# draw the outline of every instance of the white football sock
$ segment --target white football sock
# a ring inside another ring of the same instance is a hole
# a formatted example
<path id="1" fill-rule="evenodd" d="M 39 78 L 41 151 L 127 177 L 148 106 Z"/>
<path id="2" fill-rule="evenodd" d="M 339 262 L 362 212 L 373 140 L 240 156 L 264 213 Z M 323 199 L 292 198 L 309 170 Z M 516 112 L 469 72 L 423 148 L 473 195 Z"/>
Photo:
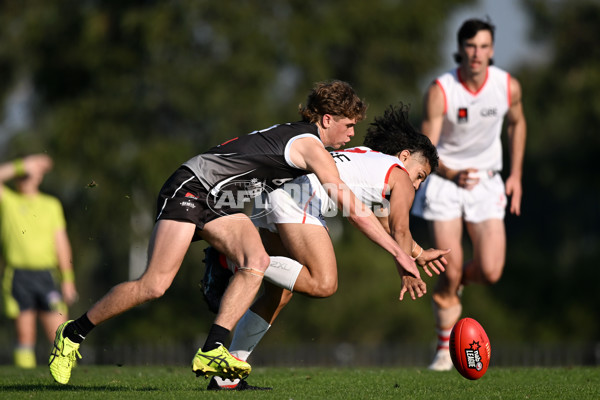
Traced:
<path id="1" fill-rule="evenodd" d="M 233 338 L 229 348 L 231 354 L 240 359 L 246 361 L 250 354 L 266 333 L 271 325 L 257 314 L 250 310 L 247 310 L 236 326 Z"/>
<path id="2" fill-rule="evenodd" d="M 437 350 L 444 349 L 449 349 L 449 343 L 451 331 L 453 329 L 442 329 L 436 328 L 437 338 Z"/>
<path id="3" fill-rule="evenodd" d="M 233 338 L 229 348 L 231 354 L 239 359 L 246 361 L 253 350 L 265 334 L 271 325 L 258 315 L 250 310 L 247 310 L 236 326 Z M 239 383 L 239 379 L 231 380 L 222 378 L 215 376 L 216 382 L 222 387 L 228 387 L 233 388 Z"/>
<path id="4" fill-rule="evenodd" d="M 460 303 L 448 308 L 440 308 L 433 300 L 432 303 L 436 323 L 437 345 L 437 350 L 443 349 L 445 350 L 449 349 L 450 334 L 454 325 L 459 319 L 462 312 L 462 306 Z"/>

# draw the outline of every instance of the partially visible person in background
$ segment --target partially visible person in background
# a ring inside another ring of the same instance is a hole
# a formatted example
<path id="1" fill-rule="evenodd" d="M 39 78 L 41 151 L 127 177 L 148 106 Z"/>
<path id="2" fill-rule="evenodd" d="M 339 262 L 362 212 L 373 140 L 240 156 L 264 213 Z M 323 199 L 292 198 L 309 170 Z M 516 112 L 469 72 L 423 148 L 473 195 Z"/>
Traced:
<path id="1" fill-rule="evenodd" d="M 461 316 L 462 308 L 460 293 L 464 285 L 471 283 L 493 284 L 500 279 L 505 264 L 506 238 L 504 221 L 507 196 L 511 196 L 510 212 L 519 216 L 522 193 L 522 171 L 526 137 L 526 124 L 521 101 L 521 88 L 519 82 L 508 73 L 492 65 L 494 52 L 494 26 L 488 21 L 471 19 L 464 22 L 457 34 L 458 52 L 455 57 L 459 66 L 436 79 L 426 93 L 422 131 L 436 145 L 440 159 L 439 168 L 419 190 L 413 205 L 413 214 L 428 220 L 436 248 L 451 248 L 447 258 L 446 274 L 440 275 L 432 296 L 438 341 L 436 354 L 429 370 L 449 370 L 453 366 L 449 352 L 449 342 L 451 329 Z M 500 175 L 503 161 L 501 135 L 504 118 L 507 122 L 508 146 L 510 154 L 510 173 L 504 183 Z M 472 242 L 473 251 L 471 260 L 464 262 L 462 245 L 463 223 Z"/>
<path id="2" fill-rule="evenodd" d="M 0 240 L 5 268 L 3 280 L 4 306 L 7 316 L 15 321 L 17 343 L 14 353 L 15 366 L 23 368 L 32 368 L 36 366 L 35 347 L 37 333 L 36 326 L 38 317 L 50 342 L 54 341 L 54 334 L 59 325 L 67 320 L 67 305 L 73 304 L 77 297 L 72 266 L 72 253 L 62 206 L 58 199 L 38 190 L 45 174 L 52 169 L 52 159 L 44 154 L 35 154 L 0 165 Z M 14 181 L 14 188 L 5 185 L 9 181 Z"/>

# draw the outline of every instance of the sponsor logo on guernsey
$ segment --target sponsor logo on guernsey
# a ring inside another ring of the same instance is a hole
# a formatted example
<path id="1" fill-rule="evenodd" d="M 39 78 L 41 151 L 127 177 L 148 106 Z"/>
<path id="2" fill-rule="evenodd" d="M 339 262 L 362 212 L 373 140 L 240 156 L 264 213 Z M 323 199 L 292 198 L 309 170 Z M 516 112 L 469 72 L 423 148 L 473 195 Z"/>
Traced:
<path id="1" fill-rule="evenodd" d="M 185 211 L 189 211 L 190 208 L 195 209 L 197 205 L 196 206 L 195 200 L 198 200 L 198 198 L 195 194 L 188 192 L 187 192 L 184 197 L 190 200 L 183 200 L 179 203 L 181 207 L 188 209 Z"/>
<path id="2" fill-rule="evenodd" d="M 457 122 L 460 123 L 467 123 L 468 121 L 468 110 L 466 107 L 462 107 L 458 109 L 457 116 Z"/>
<path id="3" fill-rule="evenodd" d="M 195 209 L 197 205 L 190 201 L 182 201 L 181 203 L 180 201 L 180 206 L 190 209 L 189 208 Z"/>
<path id="4" fill-rule="evenodd" d="M 483 117 L 495 117 L 498 115 L 498 111 L 497 108 L 493 107 L 489 107 L 491 108 L 482 108 L 480 111 L 480 115 Z"/>

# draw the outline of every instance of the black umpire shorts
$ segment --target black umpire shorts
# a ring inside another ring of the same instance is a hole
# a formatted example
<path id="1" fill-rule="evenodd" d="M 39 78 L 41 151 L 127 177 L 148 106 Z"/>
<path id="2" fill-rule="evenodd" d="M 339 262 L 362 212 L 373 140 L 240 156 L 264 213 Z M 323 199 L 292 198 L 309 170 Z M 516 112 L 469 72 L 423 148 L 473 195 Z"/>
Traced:
<path id="1" fill-rule="evenodd" d="M 30 310 L 43 311 L 60 311 L 63 307 L 63 300 L 59 287 L 52 274 L 52 270 L 33 270 L 27 269 L 11 268 L 11 275 L 9 295 L 17 302 L 20 311 Z"/>

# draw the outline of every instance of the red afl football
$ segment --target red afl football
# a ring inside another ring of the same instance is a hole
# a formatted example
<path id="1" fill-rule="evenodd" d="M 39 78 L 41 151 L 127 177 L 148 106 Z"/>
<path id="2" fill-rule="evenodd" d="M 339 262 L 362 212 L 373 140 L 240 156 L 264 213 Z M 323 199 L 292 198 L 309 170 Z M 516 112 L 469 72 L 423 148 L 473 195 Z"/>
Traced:
<path id="1" fill-rule="evenodd" d="M 456 323 L 451 332 L 450 339 L 450 354 L 454 365 L 458 372 L 464 377 L 471 380 L 475 380 L 481 378 L 486 372 L 488 368 L 491 355 L 491 346 L 487 335 L 484 329 L 475 319 L 469 318 L 463 318 Z"/>

